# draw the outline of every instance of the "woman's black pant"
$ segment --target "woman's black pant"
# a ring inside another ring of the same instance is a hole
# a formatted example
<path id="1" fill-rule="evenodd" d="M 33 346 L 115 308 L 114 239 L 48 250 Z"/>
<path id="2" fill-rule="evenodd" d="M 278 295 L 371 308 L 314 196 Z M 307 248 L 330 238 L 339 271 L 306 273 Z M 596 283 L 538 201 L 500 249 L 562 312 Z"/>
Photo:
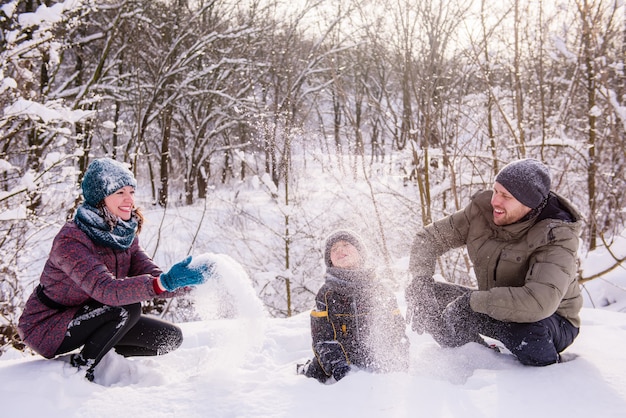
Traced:
<path id="1" fill-rule="evenodd" d="M 142 315 L 140 303 L 121 306 L 108 306 L 92 300 L 85 304 L 76 314 L 68 326 L 65 338 L 57 351 L 56 355 L 67 353 L 82 346 L 81 355 L 84 364 L 89 366 L 91 370 L 97 365 L 107 352 L 114 348 L 116 352 L 123 356 L 150 356 L 164 354 L 174 350 L 181 345 L 183 338 L 181 329 L 171 323 L 152 317 Z"/>

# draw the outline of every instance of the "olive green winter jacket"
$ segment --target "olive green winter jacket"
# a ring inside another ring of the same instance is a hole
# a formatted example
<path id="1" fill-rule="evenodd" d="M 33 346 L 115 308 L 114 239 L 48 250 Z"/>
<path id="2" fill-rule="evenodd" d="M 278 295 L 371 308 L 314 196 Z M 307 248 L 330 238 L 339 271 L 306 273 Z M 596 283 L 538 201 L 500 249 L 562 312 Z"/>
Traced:
<path id="1" fill-rule="evenodd" d="M 465 246 L 472 262 L 479 289 L 471 294 L 470 304 L 472 309 L 501 321 L 525 323 L 538 321 L 556 313 L 567 319 L 576 327 L 580 326 L 579 312 L 582 306 L 582 298 L 577 280 L 579 236 L 583 219 L 576 208 L 564 198 L 552 193 L 549 202 L 552 208 L 571 215 L 572 222 L 540 216 L 510 225 L 496 226 L 493 221 L 491 201 L 492 191 L 484 191 L 476 194 L 466 208 L 424 227 L 417 234 L 411 251 L 410 270 L 414 277 L 434 275 L 436 258 L 451 249 Z"/>

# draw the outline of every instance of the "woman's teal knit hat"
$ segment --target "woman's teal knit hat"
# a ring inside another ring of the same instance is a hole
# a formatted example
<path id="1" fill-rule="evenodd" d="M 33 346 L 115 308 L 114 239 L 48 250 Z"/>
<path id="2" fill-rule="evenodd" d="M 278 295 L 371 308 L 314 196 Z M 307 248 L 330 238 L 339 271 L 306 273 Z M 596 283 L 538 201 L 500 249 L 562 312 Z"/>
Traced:
<path id="1" fill-rule="evenodd" d="M 81 186 L 83 195 L 86 202 L 90 205 L 95 207 L 108 196 L 125 186 L 131 186 L 136 189 L 137 183 L 133 174 L 126 165 L 122 163 L 109 158 L 100 158 L 92 161 L 88 167 L 84 175 Z"/>

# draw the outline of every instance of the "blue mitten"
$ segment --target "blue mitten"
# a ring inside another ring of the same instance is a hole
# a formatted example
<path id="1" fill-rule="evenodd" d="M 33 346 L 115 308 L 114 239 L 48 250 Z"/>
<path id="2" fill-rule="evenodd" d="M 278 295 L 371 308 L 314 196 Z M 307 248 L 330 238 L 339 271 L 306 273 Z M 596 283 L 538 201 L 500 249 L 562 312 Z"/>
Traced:
<path id="1" fill-rule="evenodd" d="M 213 274 L 214 267 L 214 263 L 204 264 L 200 264 L 192 267 L 188 267 L 192 260 L 192 256 L 188 256 L 186 259 L 172 266 L 170 270 L 166 273 L 161 274 L 160 281 L 163 287 L 168 291 L 172 291 L 180 287 L 190 286 L 202 284 L 206 281 L 206 277 Z"/>

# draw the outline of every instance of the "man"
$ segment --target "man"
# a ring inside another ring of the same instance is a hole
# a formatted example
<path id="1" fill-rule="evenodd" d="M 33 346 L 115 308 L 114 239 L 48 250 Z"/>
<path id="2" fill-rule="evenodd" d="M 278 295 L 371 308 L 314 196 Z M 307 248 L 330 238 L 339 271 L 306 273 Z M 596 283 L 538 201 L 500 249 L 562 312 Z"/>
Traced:
<path id="1" fill-rule="evenodd" d="M 492 191 L 478 192 L 466 208 L 424 227 L 416 235 L 411 252 L 410 269 L 413 279 L 406 292 L 408 321 L 412 322 L 412 329 L 420 334 L 426 331 L 442 346 L 457 347 L 470 342 L 485 343 L 481 335 L 499 340 L 525 365 L 544 366 L 561 361 L 560 353 L 572 343 L 579 332 L 582 298 L 577 280 L 577 254 L 582 218 L 577 209 L 568 201 L 551 190 L 549 167 L 534 159 L 522 159 L 508 164 L 497 174 Z M 478 282 L 478 290 L 433 280 L 436 259 L 451 249 L 466 246 Z"/>

